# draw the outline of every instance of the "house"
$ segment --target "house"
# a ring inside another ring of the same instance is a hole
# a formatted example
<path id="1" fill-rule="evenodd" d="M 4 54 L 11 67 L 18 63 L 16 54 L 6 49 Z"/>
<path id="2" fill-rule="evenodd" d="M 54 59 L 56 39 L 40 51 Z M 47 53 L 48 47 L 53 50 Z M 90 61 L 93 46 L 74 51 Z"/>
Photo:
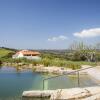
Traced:
<path id="1" fill-rule="evenodd" d="M 16 58 L 24 58 L 32 60 L 32 59 L 35 60 L 40 60 L 41 59 L 40 54 L 39 52 L 35 51 L 26 50 L 22 50 L 18 52 L 11 57 L 15 59 Z"/>

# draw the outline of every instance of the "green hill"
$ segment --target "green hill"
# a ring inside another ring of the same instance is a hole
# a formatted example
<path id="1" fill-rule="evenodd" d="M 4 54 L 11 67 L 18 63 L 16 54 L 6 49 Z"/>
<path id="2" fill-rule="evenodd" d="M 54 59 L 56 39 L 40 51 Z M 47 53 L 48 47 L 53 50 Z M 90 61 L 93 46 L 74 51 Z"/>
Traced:
<path id="1" fill-rule="evenodd" d="M 0 58 L 3 57 L 7 56 L 7 55 L 15 53 L 15 51 L 2 48 L 0 48 Z"/>

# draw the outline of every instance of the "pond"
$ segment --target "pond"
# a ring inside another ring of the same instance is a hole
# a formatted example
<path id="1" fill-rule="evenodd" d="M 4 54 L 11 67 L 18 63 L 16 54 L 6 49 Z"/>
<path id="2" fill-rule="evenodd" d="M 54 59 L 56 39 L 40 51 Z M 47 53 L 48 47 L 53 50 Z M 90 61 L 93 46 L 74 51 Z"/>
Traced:
<path id="1" fill-rule="evenodd" d="M 34 90 L 42 90 L 43 88 L 43 79 L 49 77 L 53 75 L 50 75 L 39 73 L 29 71 L 17 72 L 15 68 L 9 67 L 1 67 L 0 72 L 0 100 L 21 100 L 21 96 L 23 92 L 23 91 Z M 77 76 L 73 75 L 69 76 L 63 76 L 53 79 L 45 81 L 45 89 L 51 89 L 68 88 L 77 87 L 78 79 L 77 81 Z M 80 86 L 84 87 L 85 86 L 92 86 L 97 84 L 96 82 L 91 79 L 88 75 L 81 75 L 80 78 Z"/>

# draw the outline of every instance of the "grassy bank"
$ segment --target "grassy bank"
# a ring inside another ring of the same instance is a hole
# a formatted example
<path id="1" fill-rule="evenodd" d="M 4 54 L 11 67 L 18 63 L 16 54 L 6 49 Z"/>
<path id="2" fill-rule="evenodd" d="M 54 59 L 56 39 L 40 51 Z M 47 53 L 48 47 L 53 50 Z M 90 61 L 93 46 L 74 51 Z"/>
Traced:
<path id="1" fill-rule="evenodd" d="M 42 62 L 43 65 L 48 66 L 52 66 L 63 67 L 68 68 L 77 69 L 81 68 L 81 65 L 87 65 L 96 66 L 96 63 L 94 62 L 78 61 L 70 61 L 58 59 L 43 59 Z"/>
<path id="2" fill-rule="evenodd" d="M 96 66 L 96 63 L 94 62 L 78 61 L 69 61 L 62 59 L 55 58 L 55 59 L 42 58 L 42 60 L 38 61 L 28 60 L 24 58 L 22 59 L 13 59 L 11 58 L 7 59 L 3 58 L 2 57 L 1 62 L 12 63 L 16 65 L 16 64 L 20 65 L 18 64 L 21 63 L 21 65 L 25 65 L 29 66 L 31 63 L 32 66 L 36 66 L 43 65 L 46 67 L 50 66 L 54 67 L 52 66 L 61 67 L 62 67 L 74 69 L 80 69 L 81 67 L 81 65 L 87 65 Z"/>

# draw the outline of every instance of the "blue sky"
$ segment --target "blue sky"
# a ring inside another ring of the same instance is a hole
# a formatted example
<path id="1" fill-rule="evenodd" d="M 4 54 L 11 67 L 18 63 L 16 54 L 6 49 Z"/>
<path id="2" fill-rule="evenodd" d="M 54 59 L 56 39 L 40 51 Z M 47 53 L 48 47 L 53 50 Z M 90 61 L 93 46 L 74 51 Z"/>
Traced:
<path id="1" fill-rule="evenodd" d="M 64 49 L 68 48 L 70 44 L 74 41 L 83 41 L 87 43 L 88 44 L 100 42 L 100 0 L 0 0 L 0 46 L 4 46 L 13 48 L 28 49 Z"/>

